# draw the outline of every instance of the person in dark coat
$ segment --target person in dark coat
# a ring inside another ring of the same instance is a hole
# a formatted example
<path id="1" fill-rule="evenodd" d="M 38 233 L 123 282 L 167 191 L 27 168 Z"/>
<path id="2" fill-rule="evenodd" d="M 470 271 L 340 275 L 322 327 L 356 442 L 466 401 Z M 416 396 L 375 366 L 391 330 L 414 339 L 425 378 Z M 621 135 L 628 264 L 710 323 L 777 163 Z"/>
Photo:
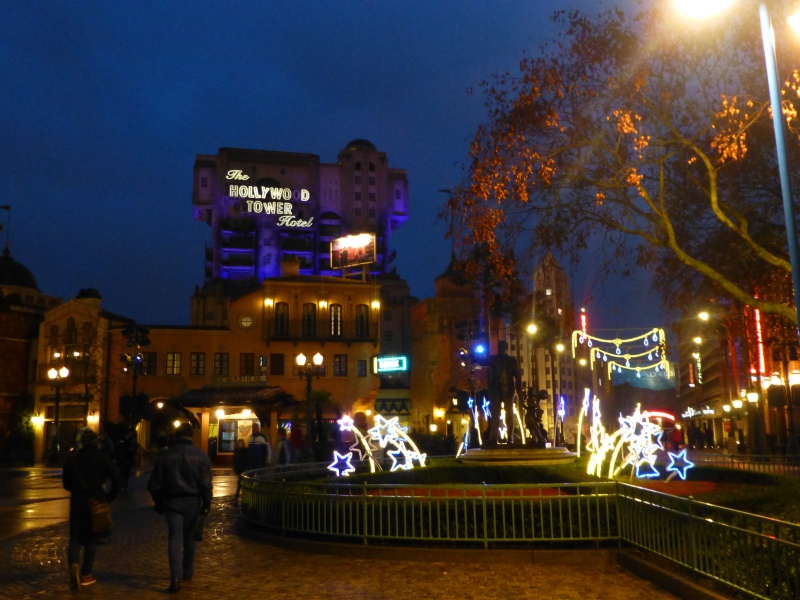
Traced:
<path id="1" fill-rule="evenodd" d="M 177 593 L 181 587 L 181 579 L 185 582 L 191 581 L 194 571 L 196 544 L 193 533 L 201 514 L 206 515 L 210 508 L 212 496 L 212 476 L 210 458 L 201 450 L 192 445 L 193 430 L 191 423 L 183 423 L 177 429 L 174 442 L 157 456 L 147 487 L 156 505 L 156 512 L 165 513 L 168 527 L 168 555 L 170 574 L 169 593 Z"/>
<path id="2" fill-rule="evenodd" d="M 131 469 L 135 463 L 139 445 L 137 440 L 135 430 L 128 428 L 123 435 L 115 447 L 115 455 L 122 479 L 122 489 L 127 490 L 129 482 Z"/>
<path id="3" fill-rule="evenodd" d="M 89 586 L 97 581 L 92 572 L 96 550 L 97 535 L 93 530 L 90 503 L 93 499 L 110 502 L 116 497 L 120 487 L 120 475 L 110 456 L 99 448 L 98 434 L 86 426 L 79 437 L 79 449 L 68 456 L 63 467 L 62 476 L 63 487 L 70 492 L 68 560 L 70 589 L 78 592 L 82 586 Z M 83 548 L 83 559 L 81 563 L 81 548 Z M 106 489 L 106 483 L 110 481 L 110 487 Z"/>
<path id="4" fill-rule="evenodd" d="M 237 486 L 235 496 L 235 501 L 237 501 L 240 493 L 241 483 L 241 475 L 248 469 L 250 460 L 248 450 L 244 440 L 245 439 L 239 438 L 234 449 L 233 460 L 233 469 L 237 476 Z"/>

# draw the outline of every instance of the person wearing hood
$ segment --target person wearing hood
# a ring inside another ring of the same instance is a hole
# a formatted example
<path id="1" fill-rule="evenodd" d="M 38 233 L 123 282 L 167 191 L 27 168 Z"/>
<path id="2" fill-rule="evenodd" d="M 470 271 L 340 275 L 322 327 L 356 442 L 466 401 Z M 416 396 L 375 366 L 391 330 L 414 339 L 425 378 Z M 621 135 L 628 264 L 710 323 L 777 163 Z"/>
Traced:
<path id="1" fill-rule="evenodd" d="M 120 475 L 111 457 L 100 449 L 98 434 L 88 426 L 80 432 L 78 449 L 67 457 L 62 472 L 63 488 L 70 492 L 68 557 L 70 590 L 77 591 L 96 582 L 92 573 L 96 552 L 97 534 L 93 531 L 91 505 L 92 500 L 110 502 L 117 496 L 121 483 Z M 83 549 L 83 557 L 81 562 L 81 549 Z M 110 482 L 110 487 L 106 489 L 107 482 Z"/>

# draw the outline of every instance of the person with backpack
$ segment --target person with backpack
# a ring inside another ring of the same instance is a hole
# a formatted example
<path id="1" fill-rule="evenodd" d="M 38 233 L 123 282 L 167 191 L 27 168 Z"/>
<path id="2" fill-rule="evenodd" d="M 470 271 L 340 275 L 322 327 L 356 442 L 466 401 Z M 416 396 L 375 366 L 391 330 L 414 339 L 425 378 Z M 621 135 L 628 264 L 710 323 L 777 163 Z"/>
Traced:
<path id="1" fill-rule="evenodd" d="M 272 465 L 272 454 L 270 442 L 260 430 L 260 423 L 254 422 L 252 426 L 252 433 L 248 440 L 249 469 L 256 469 L 266 467 Z"/>

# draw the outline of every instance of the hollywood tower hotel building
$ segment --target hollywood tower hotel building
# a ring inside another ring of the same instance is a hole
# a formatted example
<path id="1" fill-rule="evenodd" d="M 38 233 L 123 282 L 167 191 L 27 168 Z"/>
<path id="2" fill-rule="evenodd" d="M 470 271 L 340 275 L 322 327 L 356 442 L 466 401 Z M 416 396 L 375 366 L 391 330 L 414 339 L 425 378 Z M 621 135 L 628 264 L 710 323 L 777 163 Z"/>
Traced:
<path id="1" fill-rule="evenodd" d="M 405 170 L 389 167 L 386 155 L 367 140 L 355 139 L 339 152 L 337 164 L 323 164 L 315 154 L 259 150 L 221 148 L 216 155 L 197 155 L 194 166 L 193 205 L 195 218 L 208 223 L 212 229 L 212 241 L 205 251 L 205 280 L 258 281 L 281 274 L 281 262 L 288 259 L 298 261 L 302 275 L 356 275 L 363 267 L 352 268 L 348 274 L 331 268 L 331 240 L 348 235 L 372 232 L 376 237 L 376 261 L 368 267 L 371 276 L 392 272 L 393 254 L 388 250 L 391 233 L 406 220 L 408 215 L 408 184 Z M 195 325 L 201 325 L 198 314 L 192 317 Z"/>

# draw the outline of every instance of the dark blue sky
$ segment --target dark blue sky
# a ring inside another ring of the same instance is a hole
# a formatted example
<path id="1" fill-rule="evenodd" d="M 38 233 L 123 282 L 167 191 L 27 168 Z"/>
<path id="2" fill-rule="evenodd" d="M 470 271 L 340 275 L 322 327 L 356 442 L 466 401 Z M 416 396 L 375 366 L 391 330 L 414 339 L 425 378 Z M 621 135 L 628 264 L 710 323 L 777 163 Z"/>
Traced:
<path id="1" fill-rule="evenodd" d="M 215 153 L 221 146 L 315 153 L 325 162 L 334 162 L 339 151 L 351 138 L 367 138 L 388 155 L 390 165 L 408 170 L 411 217 L 395 237 L 398 270 L 418 298 L 433 296 L 433 279 L 447 267 L 451 247 L 435 217 L 445 198 L 438 190 L 457 184 L 472 134 L 484 118 L 483 97 L 466 92 L 493 73 L 516 68 L 521 57 L 552 35 L 549 16 L 557 8 L 596 8 L 596 2 L 426 0 L 325 2 L 300 0 L 267 2 L 8 2 L 0 20 L 0 136 L 0 205 L 12 205 L 10 239 L 11 255 L 32 270 L 42 292 L 68 299 L 87 286 L 99 289 L 106 308 L 150 324 L 189 324 L 189 298 L 203 277 L 203 247 L 210 229 L 191 218 L 192 164 L 196 153 Z M 589 261 L 573 281 L 577 303 L 591 292 L 595 326 L 618 328 L 659 326 L 643 283 L 614 280 L 601 287 Z M 622 284 L 629 290 L 621 301 L 615 289 Z"/>

